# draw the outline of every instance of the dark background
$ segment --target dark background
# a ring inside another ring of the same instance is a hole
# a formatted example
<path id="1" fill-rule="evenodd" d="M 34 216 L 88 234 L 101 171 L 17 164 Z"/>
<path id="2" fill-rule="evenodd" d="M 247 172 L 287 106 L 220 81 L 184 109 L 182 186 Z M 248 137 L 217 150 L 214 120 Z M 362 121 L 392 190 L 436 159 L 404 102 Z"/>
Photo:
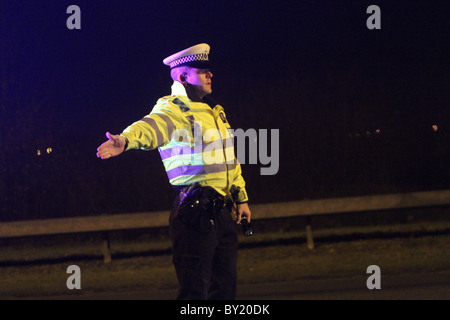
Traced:
<path id="1" fill-rule="evenodd" d="M 112 1 L 21 1 L 1 0 L 0 5 L 0 221 L 162 210 L 169 209 L 174 195 L 157 151 L 131 151 L 105 162 L 96 157 L 96 148 L 106 140 L 105 132 L 120 133 L 126 126 L 148 114 L 159 97 L 169 94 L 172 82 L 167 67 L 161 63 L 165 57 L 187 47 L 204 42 L 211 45 L 210 57 L 214 64 L 213 97 L 223 105 L 233 128 L 280 129 L 280 169 L 275 176 L 260 176 L 261 164 L 243 164 L 243 170 L 251 203 L 259 203 L 386 193 L 445 189 L 450 187 L 449 112 L 449 6 L 439 1 Z M 81 8 L 81 30 L 68 30 L 66 8 L 73 3 Z M 366 8 L 374 3 L 381 8 L 381 30 L 368 30 Z"/>

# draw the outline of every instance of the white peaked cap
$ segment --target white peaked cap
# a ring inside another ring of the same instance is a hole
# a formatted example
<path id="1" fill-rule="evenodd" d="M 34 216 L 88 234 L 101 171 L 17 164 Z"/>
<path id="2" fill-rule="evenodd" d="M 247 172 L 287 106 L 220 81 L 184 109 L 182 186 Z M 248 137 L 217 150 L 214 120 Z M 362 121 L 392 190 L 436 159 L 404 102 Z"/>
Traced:
<path id="1" fill-rule="evenodd" d="M 178 67 L 185 66 L 189 66 L 195 68 L 201 68 L 206 69 L 210 68 L 209 56 L 210 46 L 205 43 L 201 43 L 183 50 L 172 55 L 164 59 L 163 62 L 166 65 L 170 66 L 171 69 Z"/>

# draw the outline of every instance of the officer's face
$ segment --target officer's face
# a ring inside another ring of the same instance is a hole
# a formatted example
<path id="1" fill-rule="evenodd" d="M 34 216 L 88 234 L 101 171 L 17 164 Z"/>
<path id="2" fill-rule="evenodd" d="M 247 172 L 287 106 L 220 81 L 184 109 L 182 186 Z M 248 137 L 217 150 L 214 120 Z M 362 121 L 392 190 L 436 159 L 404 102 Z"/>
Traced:
<path id="1" fill-rule="evenodd" d="M 190 68 L 186 78 L 187 82 L 192 86 L 197 95 L 201 98 L 207 95 L 212 93 L 212 83 L 211 79 L 213 75 L 209 69 L 204 69 Z"/>

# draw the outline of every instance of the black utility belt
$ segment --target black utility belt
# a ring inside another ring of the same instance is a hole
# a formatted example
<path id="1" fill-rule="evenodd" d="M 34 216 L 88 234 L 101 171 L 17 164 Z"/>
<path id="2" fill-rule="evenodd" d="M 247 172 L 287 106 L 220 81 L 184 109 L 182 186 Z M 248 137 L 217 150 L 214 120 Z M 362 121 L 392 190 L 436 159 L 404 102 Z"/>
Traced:
<path id="1" fill-rule="evenodd" d="M 208 186 L 202 186 L 198 183 L 193 183 L 195 184 L 189 186 L 183 187 L 180 191 L 179 196 L 180 206 L 180 210 L 184 210 L 186 209 L 190 210 L 200 208 L 212 214 L 221 212 L 224 207 L 231 208 L 233 204 L 232 200 L 222 195 L 213 188 Z"/>
<path id="2" fill-rule="evenodd" d="M 202 187 L 198 182 L 192 185 L 181 189 L 178 197 L 179 201 L 177 215 L 178 219 L 184 222 L 187 226 L 196 230 L 201 233 L 209 233 L 211 226 L 215 226 L 215 221 L 218 214 L 222 213 L 226 205 L 226 198 L 211 187 Z"/>

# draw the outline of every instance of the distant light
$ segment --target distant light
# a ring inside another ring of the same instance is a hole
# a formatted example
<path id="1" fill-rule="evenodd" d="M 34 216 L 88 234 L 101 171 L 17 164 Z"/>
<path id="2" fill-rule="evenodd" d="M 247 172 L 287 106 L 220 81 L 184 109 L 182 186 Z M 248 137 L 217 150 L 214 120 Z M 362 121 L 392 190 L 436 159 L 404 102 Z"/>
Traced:
<path id="1" fill-rule="evenodd" d="M 380 129 L 376 129 L 375 132 L 376 134 L 380 134 L 381 132 L 381 130 Z"/>
<path id="2" fill-rule="evenodd" d="M 41 154 L 41 152 L 38 148 L 37 152 L 37 156 L 40 156 Z"/>
<path id="3" fill-rule="evenodd" d="M 50 148 L 47 148 L 46 152 L 47 150 L 47 154 L 50 154 L 52 152 L 52 148 L 48 147 Z"/>
<path id="4" fill-rule="evenodd" d="M 436 125 L 432 125 L 432 128 L 434 132 L 437 132 L 438 128 L 438 126 Z"/>

